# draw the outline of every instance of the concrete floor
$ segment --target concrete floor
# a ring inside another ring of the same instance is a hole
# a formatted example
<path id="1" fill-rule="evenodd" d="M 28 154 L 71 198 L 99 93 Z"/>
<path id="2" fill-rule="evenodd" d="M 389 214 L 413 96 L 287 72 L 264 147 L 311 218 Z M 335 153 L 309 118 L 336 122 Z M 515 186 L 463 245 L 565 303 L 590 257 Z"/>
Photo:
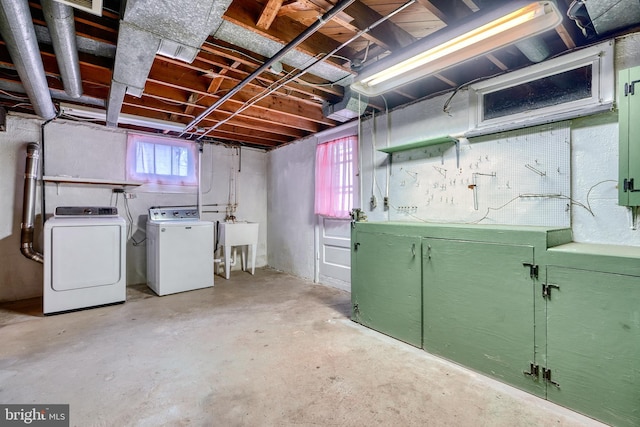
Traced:
<path id="1" fill-rule="evenodd" d="M 457 366 L 349 321 L 350 294 L 268 269 L 257 269 L 255 277 L 235 270 L 228 281 L 216 276 L 216 287 L 162 297 L 155 296 L 144 286 L 130 286 L 125 304 L 53 316 L 42 317 L 39 299 L 0 305 L 0 403 L 70 403 L 71 426 L 371 426 L 601 426 L 597 422 Z"/>

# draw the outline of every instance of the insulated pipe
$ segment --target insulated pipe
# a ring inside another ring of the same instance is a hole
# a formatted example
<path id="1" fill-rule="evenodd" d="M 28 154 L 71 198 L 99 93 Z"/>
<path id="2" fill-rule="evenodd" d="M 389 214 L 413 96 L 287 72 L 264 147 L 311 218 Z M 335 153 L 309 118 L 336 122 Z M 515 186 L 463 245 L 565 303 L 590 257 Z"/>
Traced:
<path id="1" fill-rule="evenodd" d="M 32 20 L 27 0 L 0 0 L 0 32 L 24 87 L 37 115 L 46 120 L 54 118 L 56 114 L 49 90 Z"/>
<path id="2" fill-rule="evenodd" d="M 66 93 L 73 98 L 79 98 L 83 93 L 76 38 L 73 9 L 69 6 L 52 0 L 41 0 L 41 3 L 51 38 L 57 62 L 60 72 L 64 88 Z"/>
<path id="3" fill-rule="evenodd" d="M 36 191 L 39 155 L 39 145 L 36 143 L 29 143 L 27 147 L 27 155 L 24 180 L 23 208 L 21 230 L 21 253 L 26 257 L 38 263 L 43 263 L 43 254 L 36 252 L 33 248 L 35 213 Z"/>
<path id="4" fill-rule="evenodd" d="M 296 47 L 313 34 L 334 17 L 352 4 L 356 0 L 342 0 L 330 10 L 323 15 L 315 22 L 265 62 L 261 66 L 239 83 L 222 97 L 189 123 L 185 127 L 183 131 L 179 136 L 186 134 L 188 130 L 199 123 L 238 92 L 245 86 L 269 68 L 273 64 L 278 61 L 291 50 Z"/>

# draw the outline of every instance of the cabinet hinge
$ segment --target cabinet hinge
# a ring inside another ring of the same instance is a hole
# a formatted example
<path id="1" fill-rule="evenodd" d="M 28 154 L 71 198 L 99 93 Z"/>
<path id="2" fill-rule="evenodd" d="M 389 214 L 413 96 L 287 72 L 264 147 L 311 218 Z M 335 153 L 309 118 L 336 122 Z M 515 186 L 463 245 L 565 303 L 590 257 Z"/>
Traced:
<path id="1" fill-rule="evenodd" d="M 560 388 L 560 384 L 552 380 L 552 373 L 551 369 L 545 368 L 543 368 L 543 379 L 547 382 L 559 388 Z"/>
<path id="2" fill-rule="evenodd" d="M 542 284 L 542 297 L 549 300 L 551 299 L 551 289 L 556 288 L 554 289 L 559 289 L 561 288 L 557 285 L 553 284 Z"/>
<path id="3" fill-rule="evenodd" d="M 629 83 L 625 83 L 625 96 L 632 95 L 632 97 L 635 93 L 634 84 L 640 82 L 640 80 L 635 80 Z"/>
<path id="4" fill-rule="evenodd" d="M 529 371 L 523 371 L 524 374 L 532 377 L 538 379 L 539 377 L 539 365 L 538 365 L 534 363 L 530 363 L 530 367 Z"/>
<path id="5" fill-rule="evenodd" d="M 630 179 L 625 178 L 623 181 L 623 191 L 626 192 L 640 192 L 640 189 L 635 189 L 634 186 L 634 178 L 630 178 Z"/>
<path id="6" fill-rule="evenodd" d="M 523 263 L 524 268 L 525 267 L 529 267 L 530 271 L 530 276 L 532 279 L 536 279 L 538 278 L 539 266 L 535 264 L 529 263 Z"/>

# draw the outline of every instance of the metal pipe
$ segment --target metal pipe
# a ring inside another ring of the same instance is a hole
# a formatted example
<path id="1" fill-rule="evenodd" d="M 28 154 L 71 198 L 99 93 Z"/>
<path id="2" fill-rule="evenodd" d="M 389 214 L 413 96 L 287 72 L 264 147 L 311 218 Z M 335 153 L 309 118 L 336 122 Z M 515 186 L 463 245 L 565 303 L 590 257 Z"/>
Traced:
<path id="1" fill-rule="evenodd" d="M 38 173 L 39 147 L 38 143 L 29 143 L 27 147 L 27 155 L 24 180 L 23 208 L 21 230 L 21 253 L 26 257 L 38 263 L 43 263 L 44 259 L 42 254 L 37 252 L 33 249 L 35 214 L 36 190 Z"/>
<path id="2" fill-rule="evenodd" d="M 41 3 L 51 38 L 57 62 L 60 72 L 64 88 L 66 93 L 73 98 L 77 98 L 81 97 L 83 93 L 76 38 L 73 8 L 67 5 L 51 0 L 41 0 Z"/>
<path id="3" fill-rule="evenodd" d="M 317 58 L 308 65 L 289 78 L 285 78 L 273 83 L 272 85 L 265 89 L 261 95 L 253 97 L 250 101 L 248 101 L 240 108 L 235 111 L 226 118 L 219 121 L 214 125 L 210 127 L 201 135 L 196 139 L 200 140 L 223 124 L 227 122 L 237 115 L 241 113 L 262 99 L 274 92 L 288 83 L 301 77 L 309 71 L 314 66 L 330 57 L 359 37 L 367 33 L 396 14 L 413 4 L 417 0 L 409 0 L 401 6 L 364 29 L 357 33 L 348 40 L 342 43 L 330 52 L 322 56 Z M 180 136 L 184 135 L 185 131 Z"/>
<path id="4" fill-rule="evenodd" d="M 202 171 L 201 162 L 203 150 L 203 143 L 198 143 L 198 158 L 197 169 L 198 167 L 197 176 L 197 204 L 198 218 L 202 218 L 202 199 L 201 178 L 201 169 Z"/>
<path id="5" fill-rule="evenodd" d="M 0 0 L 0 32 L 9 52 L 10 56 L 19 75 L 25 90 L 37 115 L 47 120 L 54 118 L 56 114 L 49 90 L 33 24 L 27 0 Z"/>
<path id="6" fill-rule="evenodd" d="M 338 14 L 352 4 L 356 0 L 342 0 L 330 10 L 323 15 L 315 22 L 265 62 L 261 66 L 239 83 L 237 85 L 188 124 L 185 127 L 180 136 L 185 135 L 189 129 L 201 122 L 205 118 L 233 96 L 254 79 L 269 68 L 272 64 L 278 61 L 291 50 L 296 47 L 313 34 L 320 28 Z"/>

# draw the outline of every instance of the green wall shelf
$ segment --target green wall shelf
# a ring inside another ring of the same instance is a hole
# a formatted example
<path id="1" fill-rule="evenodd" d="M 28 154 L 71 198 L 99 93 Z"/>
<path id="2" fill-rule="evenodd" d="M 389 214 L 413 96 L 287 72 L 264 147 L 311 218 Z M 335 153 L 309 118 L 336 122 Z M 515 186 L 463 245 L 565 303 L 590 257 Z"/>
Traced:
<path id="1" fill-rule="evenodd" d="M 378 151 L 384 152 L 389 154 L 397 152 L 426 147 L 436 145 L 447 143 L 451 143 L 458 144 L 458 139 L 451 136 L 441 136 L 416 142 L 394 146 L 391 147 L 379 148 Z"/>

